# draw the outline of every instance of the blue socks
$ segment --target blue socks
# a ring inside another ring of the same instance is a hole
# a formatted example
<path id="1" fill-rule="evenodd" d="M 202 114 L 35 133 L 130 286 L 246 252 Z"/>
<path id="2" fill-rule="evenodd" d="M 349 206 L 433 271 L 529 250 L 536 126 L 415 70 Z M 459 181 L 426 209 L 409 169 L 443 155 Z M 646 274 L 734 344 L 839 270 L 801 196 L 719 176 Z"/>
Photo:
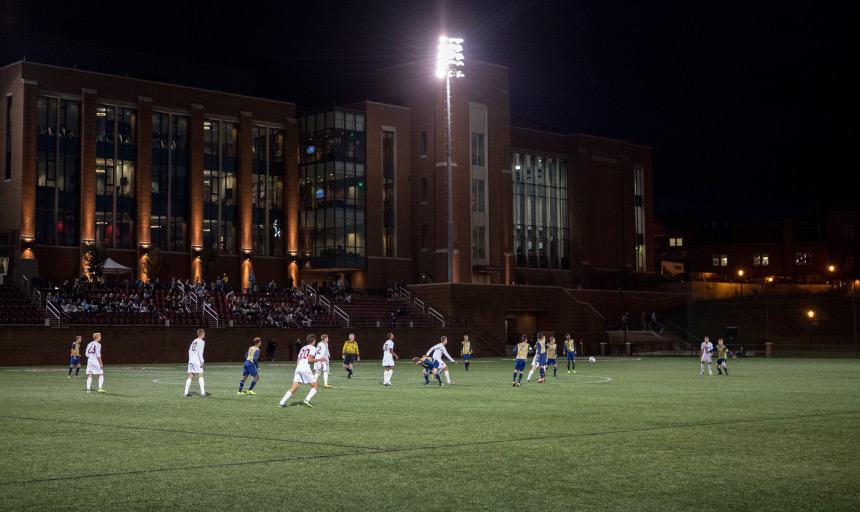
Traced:
<path id="1" fill-rule="evenodd" d="M 239 391 L 241 392 L 243 388 L 245 382 L 244 380 L 240 380 Z"/>
<path id="2" fill-rule="evenodd" d="M 253 380 L 250 385 L 249 390 L 249 391 L 253 389 L 257 382 L 256 380 Z"/>

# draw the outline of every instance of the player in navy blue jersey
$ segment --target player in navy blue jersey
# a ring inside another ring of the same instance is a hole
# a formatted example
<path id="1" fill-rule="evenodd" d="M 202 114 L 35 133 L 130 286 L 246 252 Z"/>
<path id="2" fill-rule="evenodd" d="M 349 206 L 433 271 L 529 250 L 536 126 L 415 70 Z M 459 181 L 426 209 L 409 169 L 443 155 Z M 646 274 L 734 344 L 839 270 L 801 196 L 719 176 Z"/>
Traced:
<path id="1" fill-rule="evenodd" d="M 425 379 L 425 385 L 429 384 L 429 375 L 432 374 L 438 381 L 440 386 L 444 385 L 438 372 L 439 370 L 439 361 L 425 354 L 420 357 L 415 357 L 412 359 L 414 364 L 422 366 Z"/>
<path id="2" fill-rule="evenodd" d="M 249 347 L 246 353 L 246 359 L 244 363 L 243 374 L 242 378 L 240 382 L 238 394 L 257 394 L 253 390 L 259 379 L 259 368 L 258 359 L 260 354 L 261 338 L 255 337 L 253 341 L 253 345 Z M 247 392 L 243 392 L 243 387 L 247 378 L 249 375 L 253 377 L 253 380 Z"/>

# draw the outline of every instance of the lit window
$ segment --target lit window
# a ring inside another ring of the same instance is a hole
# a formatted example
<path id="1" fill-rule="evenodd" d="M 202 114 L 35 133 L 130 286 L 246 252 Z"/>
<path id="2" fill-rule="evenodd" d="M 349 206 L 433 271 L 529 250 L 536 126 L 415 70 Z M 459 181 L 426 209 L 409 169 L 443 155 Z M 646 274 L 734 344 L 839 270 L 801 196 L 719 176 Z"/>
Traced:
<path id="1" fill-rule="evenodd" d="M 723 254 L 721 255 L 720 256 L 720 260 L 721 266 L 725 267 L 728 266 L 728 260 L 727 255 Z"/>
<path id="2" fill-rule="evenodd" d="M 812 258 L 811 254 L 807 253 L 796 253 L 795 258 L 795 264 L 799 266 L 800 265 L 810 265 Z"/>
<path id="3" fill-rule="evenodd" d="M 679 247 L 683 246 L 683 238 L 681 237 L 670 237 L 669 240 L 669 245 L 672 247 Z"/>
<path id="4" fill-rule="evenodd" d="M 761 254 L 754 254 L 753 257 L 753 262 L 754 266 L 760 266 L 761 264 Z"/>
<path id="5" fill-rule="evenodd" d="M 769 264 L 769 255 L 767 254 L 762 254 L 761 257 L 761 265 L 764 266 L 768 266 Z"/>

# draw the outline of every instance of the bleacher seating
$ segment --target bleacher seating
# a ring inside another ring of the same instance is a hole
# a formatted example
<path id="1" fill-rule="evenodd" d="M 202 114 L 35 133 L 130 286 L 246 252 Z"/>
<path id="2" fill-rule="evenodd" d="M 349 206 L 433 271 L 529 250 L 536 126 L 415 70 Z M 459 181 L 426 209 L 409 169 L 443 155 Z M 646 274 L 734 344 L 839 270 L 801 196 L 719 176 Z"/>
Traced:
<path id="1" fill-rule="evenodd" d="M 0 285 L 0 324 L 5 325 L 40 325 L 44 324 L 44 314 L 40 313 L 37 309 L 18 288 L 10 285 Z"/>
<path id="2" fill-rule="evenodd" d="M 381 296 L 353 296 L 352 302 L 348 303 L 342 300 L 335 301 L 331 303 L 338 306 L 349 316 L 350 326 L 359 327 L 376 327 L 378 321 L 380 327 L 386 327 L 390 325 L 391 314 L 402 308 L 407 310 L 406 315 L 397 315 L 397 327 L 407 327 L 411 325 L 416 328 L 429 328 L 436 327 L 440 324 L 434 318 L 430 317 L 414 306 L 410 306 L 407 300 L 402 298 L 388 298 Z"/>

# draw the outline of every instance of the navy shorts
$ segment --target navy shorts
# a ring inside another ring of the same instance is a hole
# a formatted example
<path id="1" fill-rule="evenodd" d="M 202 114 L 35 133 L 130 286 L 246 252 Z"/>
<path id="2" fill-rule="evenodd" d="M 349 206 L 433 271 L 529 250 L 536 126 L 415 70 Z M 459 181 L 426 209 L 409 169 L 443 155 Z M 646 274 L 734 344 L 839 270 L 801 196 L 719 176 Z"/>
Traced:
<path id="1" fill-rule="evenodd" d="M 547 365 L 557 365 L 557 359 L 555 358 L 548 358 L 547 361 Z"/>
<path id="2" fill-rule="evenodd" d="M 571 352 L 568 352 L 567 355 L 567 360 L 575 360 L 575 353 Z"/>
<path id="3" fill-rule="evenodd" d="M 516 359 L 515 362 L 515 371 L 519 371 L 521 372 L 525 370 L 526 364 L 526 360 L 524 359 Z"/>
<path id="4" fill-rule="evenodd" d="M 243 373 L 243 377 L 250 375 L 253 377 L 257 377 L 258 375 L 258 371 L 256 367 L 253 363 L 249 364 L 247 361 L 244 366 Z"/>
<path id="5" fill-rule="evenodd" d="M 354 354 L 345 354 L 344 357 L 344 363 L 342 364 L 346 365 L 354 363 L 356 359 L 356 355 Z"/>
<path id="6" fill-rule="evenodd" d="M 728 361 L 725 359 L 718 359 L 717 361 L 717 365 L 724 364 Z"/>
<path id="7" fill-rule="evenodd" d="M 539 366 L 546 366 L 547 364 L 547 358 L 546 354 L 541 354 L 538 360 Z"/>
<path id="8" fill-rule="evenodd" d="M 71 356 L 70 359 L 70 366 L 73 365 L 80 365 L 80 357 L 78 356 Z"/>
<path id="9" fill-rule="evenodd" d="M 471 360 L 471 354 L 465 354 L 464 356 L 463 354 L 463 358 L 466 362 L 467 361 Z"/>

